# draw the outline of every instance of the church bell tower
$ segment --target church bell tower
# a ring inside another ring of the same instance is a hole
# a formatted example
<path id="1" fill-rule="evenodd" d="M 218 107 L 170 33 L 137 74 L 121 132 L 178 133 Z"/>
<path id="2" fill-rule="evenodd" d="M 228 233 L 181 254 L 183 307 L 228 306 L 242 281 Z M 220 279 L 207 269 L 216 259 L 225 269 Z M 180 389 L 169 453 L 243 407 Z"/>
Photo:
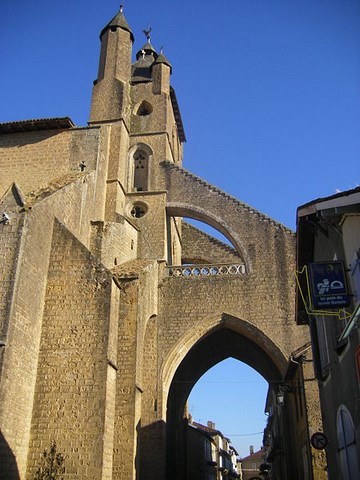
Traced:
<path id="1" fill-rule="evenodd" d="M 100 33 L 101 47 L 98 76 L 94 83 L 89 125 L 107 127 L 109 138 L 109 154 L 105 216 L 106 221 L 115 222 L 122 218 L 134 225 L 138 231 L 137 250 L 139 258 L 152 258 L 170 260 L 168 244 L 170 235 L 178 248 L 173 249 L 172 260 L 180 255 L 180 237 L 179 220 L 168 219 L 166 215 L 166 186 L 161 162 L 167 161 L 181 166 L 185 136 L 175 92 L 170 83 L 172 67 L 161 49 L 159 54 L 151 43 L 151 28 L 144 30 L 146 42 L 137 52 L 132 63 L 132 48 L 134 41 L 134 36 L 125 18 L 122 6 L 119 11 Z"/>

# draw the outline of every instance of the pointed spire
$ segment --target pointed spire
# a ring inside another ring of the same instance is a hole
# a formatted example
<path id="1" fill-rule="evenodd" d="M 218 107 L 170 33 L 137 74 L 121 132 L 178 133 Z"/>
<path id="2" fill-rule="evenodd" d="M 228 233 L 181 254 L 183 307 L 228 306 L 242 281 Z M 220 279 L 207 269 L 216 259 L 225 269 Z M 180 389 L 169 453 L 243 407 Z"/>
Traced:
<path id="1" fill-rule="evenodd" d="M 132 42 L 134 42 L 134 36 L 129 26 L 123 13 L 123 5 L 120 5 L 119 11 L 112 19 L 103 29 L 100 34 L 100 39 L 104 33 L 109 29 L 115 29 L 120 28 L 124 30 L 129 32 Z"/>
<path id="2" fill-rule="evenodd" d="M 160 48 L 160 53 L 156 59 L 153 65 L 158 64 L 162 64 L 160 63 L 167 65 L 170 69 L 170 73 L 172 73 L 172 66 L 171 64 L 166 57 L 163 52 L 163 47 Z"/>
<path id="3" fill-rule="evenodd" d="M 136 59 L 139 60 L 144 59 L 146 56 L 151 55 L 154 57 L 153 60 L 157 58 L 157 53 L 151 43 L 151 35 L 150 35 L 152 30 L 151 26 L 148 26 L 148 28 L 143 29 L 143 32 L 146 37 L 147 41 L 145 45 L 138 51 L 136 55 Z"/>
<path id="4" fill-rule="evenodd" d="M 151 55 L 156 58 L 157 57 L 157 53 L 155 49 L 150 42 L 150 39 L 148 39 L 147 43 L 138 51 L 136 55 L 136 59 L 138 60 L 145 57 L 146 56 Z"/>
<path id="5" fill-rule="evenodd" d="M 123 14 L 122 7 L 120 9 L 116 16 L 110 21 L 102 31 L 100 36 L 101 44 L 101 48 L 99 62 L 98 76 L 94 84 L 92 99 L 90 119 L 91 123 L 112 119 L 117 119 L 123 117 L 129 86 L 129 81 L 131 77 L 131 66 L 132 46 L 134 38 Z"/>

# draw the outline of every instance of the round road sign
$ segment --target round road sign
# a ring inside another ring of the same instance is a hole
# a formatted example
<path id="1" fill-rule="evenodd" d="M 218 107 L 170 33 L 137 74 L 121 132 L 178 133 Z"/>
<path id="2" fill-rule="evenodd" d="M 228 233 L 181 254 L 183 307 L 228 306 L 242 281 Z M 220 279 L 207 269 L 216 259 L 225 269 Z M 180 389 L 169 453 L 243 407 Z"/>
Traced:
<path id="1" fill-rule="evenodd" d="M 311 437 L 311 444 L 314 448 L 318 450 L 322 450 L 326 448 L 328 441 L 328 440 L 325 434 L 321 432 L 315 432 Z"/>

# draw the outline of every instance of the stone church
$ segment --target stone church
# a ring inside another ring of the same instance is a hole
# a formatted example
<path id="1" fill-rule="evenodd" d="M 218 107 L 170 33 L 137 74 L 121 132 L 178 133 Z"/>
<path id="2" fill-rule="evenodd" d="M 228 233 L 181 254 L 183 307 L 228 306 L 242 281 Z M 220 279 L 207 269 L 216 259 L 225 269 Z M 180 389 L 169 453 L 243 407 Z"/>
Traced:
<path id="1" fill-rule="evenodd" d="M 98 75 L 93 88 L 89 126 L 76 127 L 70 118 L 36 119 L 0 124 L 0 452 L 0 479 L 33 479 L 43 453 L 54 440 L 65 459 L 66 479 L 186 480 L 186 401 L 193 386 L 208 369 L 230 356 L 245 362 L 262 374 L 274 392 L 286 381 L 294 353 L 309 342 L 307 327 L 295 325 L 295 235 L 289 229 L 182 168 L 185 135 L 178 102 L 170 81 L 172 65 L 162 52 L 156 52 L 149 39 L 132 60 L 133 34 L 121 9 L 100 33 L 101 47 Z M 303 383 L 304 419 L 298 420 L 290 403 L 283 426 L 281 479 L 325 478 L 316 473 L 319 460 L 309 444 L 309 432 L 320 427 L 311 391 L 315 387 L 305 363 L 296 364 L 308 381 Z M 232 247 L 186 222 L 187 218 L 205 222 L 226 236 Z"/>

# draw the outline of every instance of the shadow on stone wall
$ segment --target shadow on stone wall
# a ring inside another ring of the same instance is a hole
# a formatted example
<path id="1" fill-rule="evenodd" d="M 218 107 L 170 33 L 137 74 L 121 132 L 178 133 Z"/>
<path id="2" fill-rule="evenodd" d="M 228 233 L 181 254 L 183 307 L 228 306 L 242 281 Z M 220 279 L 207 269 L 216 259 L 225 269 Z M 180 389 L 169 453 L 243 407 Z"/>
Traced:
<path id="1" fill-rule="evenodd" d="M 140 466 L 136 476 L 137 480 L 156 480 L 165 478 L 165 456 L 166 450 L 165 446 L 166 424 L 164 421 L 160 420 L 144 427 L 137 426 L 138 438 L 139 439 L 137 452 L 141 454 L 136 463 Z"/>
<path id="2" fill-rule="evenodd" d="M 0 480 L 19 480 L 20 478 L 15 456 L 12 451 L 7 442 L 1 431 L 0 432 Z"/>

